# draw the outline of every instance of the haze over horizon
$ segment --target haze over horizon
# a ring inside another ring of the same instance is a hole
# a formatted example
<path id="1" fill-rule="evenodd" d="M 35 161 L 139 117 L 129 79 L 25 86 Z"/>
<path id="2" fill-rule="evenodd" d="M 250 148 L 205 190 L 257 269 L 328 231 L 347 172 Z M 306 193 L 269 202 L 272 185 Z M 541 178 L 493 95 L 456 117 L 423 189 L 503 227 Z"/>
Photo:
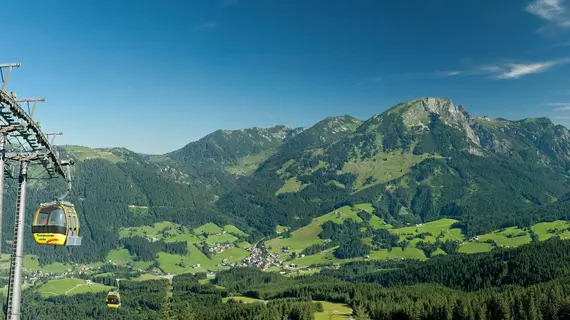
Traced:
<path id="1" fill-rule="evenodd" d="M 45 97 L 47 101 L 38 108 L 37 117 L 45 131 L 64 131 L 55 143 L 100 147 L 123 147 L 146 154 L 161 154 L 175 150 L 216 130 L 274 126 L 307 127 L 329 116 L 348 114 L 363 120 L 400 102 L 421 97 L 446 97 L 476 116 L 501 117 L 514 120 L 530 117 L 550 117 L 555 123 L 570 126 L 570 0 L 478 1 L 442 1 L 437 5 L 418 0 L 402 3 L 365 1 L 307 1 L 270 2 L 258 0 L 171 1 L 167 4 L 149 0 L 113 2 L 106 0 L 94 2 L 50 1 L 33 0 L 26 2 L 10 0 L 4 4 L 5 12 L 26 12 L 25 18 L 17 14 L 6 15 L 0 23 L 9 32 L 5 35 L 0 63 L 20 62 L 23 66 L 14 70 L 7 89 L 24 96 Z"/>

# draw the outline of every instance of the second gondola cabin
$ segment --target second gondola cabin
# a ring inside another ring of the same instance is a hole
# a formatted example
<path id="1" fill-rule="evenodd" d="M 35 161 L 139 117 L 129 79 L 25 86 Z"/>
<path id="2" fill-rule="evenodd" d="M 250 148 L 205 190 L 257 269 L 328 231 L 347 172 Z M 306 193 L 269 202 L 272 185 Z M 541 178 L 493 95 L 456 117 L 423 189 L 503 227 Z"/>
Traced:
<path id="1" fill-rule="evenodd" d="M 32 233 L 37 244 L 42 245 L 69 246 L 77 246 L 81 245 L 81 237 L 79 237 L 80 226 L 78 217 L 74 205 L 68 202 L 58 201 L 41 204 L 34 217 L 34 223 L 32 227 Z"/>
<path id="2" fill-rule="evenodd" d="M 109 292 L 107 296 L 105 301 L 108 307 L 111 308 L 119 308 L 121 304 L 120 298 L 120 294 L 117 292 L 112 292 Z"/>

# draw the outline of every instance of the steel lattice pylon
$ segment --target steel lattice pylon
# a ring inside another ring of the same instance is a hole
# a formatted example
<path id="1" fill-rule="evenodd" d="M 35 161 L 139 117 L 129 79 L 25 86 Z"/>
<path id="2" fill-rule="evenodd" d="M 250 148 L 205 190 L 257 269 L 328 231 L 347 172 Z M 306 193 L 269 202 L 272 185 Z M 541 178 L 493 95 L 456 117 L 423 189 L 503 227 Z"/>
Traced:
<path id="1" fill-rule="evenodd" d="M 38 123 L 32 119 L 38 103 L 46 100 L 42 98 L 31 98 L 17 99 L 15 92 L 7 92 L 6 87 L 14 68 L 19 68 L 22 64 L 16 63 L 0 64 L 0 75 L 2 83 L 0 90 L 0 250 L 1 248 L 2 218 L 4 186 L 4 176 L 18 179 L 18 193 L 12 250 L 10 262 L 10 274 L 8 286 L 8 293 L 6 319 L 13 320 L 20 320 L 21 282 L 24 252 L 24 227 L 26 196 L 26 185 L 28 178 L 28 168 L 30 164 L 39 164 L 44 167 L 48 178 L 64 177 L 68 185 L 68 191 L 71 187 L 71 178 L 69 168 L 73 163 L 69 160 L 64 161 L 60 159 L 58 153 L 53 146 L 55 135 L 60 135 L 61 133 L 54 134 L 52 141 L 48 141 L 48 135 L 42 132 Z M 27 114 L 21 104 L 21 103 L 34 103 L 33 110 Z M 18 175 L 15 171 L 16 167 L 7 161 L 19 162 Z M 5 152 L 8 146 L 11 152 Z"/>

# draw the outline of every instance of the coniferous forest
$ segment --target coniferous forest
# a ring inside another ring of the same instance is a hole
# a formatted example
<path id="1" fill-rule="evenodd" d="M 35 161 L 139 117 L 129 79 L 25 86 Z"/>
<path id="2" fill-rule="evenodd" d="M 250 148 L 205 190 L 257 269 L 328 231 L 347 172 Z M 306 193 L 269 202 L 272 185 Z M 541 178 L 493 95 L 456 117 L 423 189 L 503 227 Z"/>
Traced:
<path id="1" fill-rule="evenodd" d="M 82 279 L 113 287 L 120 277 L 121 308 L 113 310 L 104 305 L 105 292 L 42 296 L 36 290 L 43 280 L 32 283 L 23 293 L 22 319 L 312 319 L 327 314 L 330 302 L 350 308 L 353 319 L 564 319 L 570 316 L 570 240 L 562 240 L 568 227 L 544 232 L 548 241 L 540 241 L 530 227 L 537 223 L 570 220 L 568 171 L 570 167 L 570 132 L 546 119 L 505 120 L 474 117 L 445 99 L 424 98 L 400 104 L 381 115 L 362 121 L 348 116 L 327 118 L 311 127 L 292 129 L 282 126 L 231 131 L 217 131 L 174 152 L 158 156 L 145 156 L 120 148 L 105 151 L 87 150 L 96 156 L 86 158 L 71 147 L 61 147 L 61 154 L 76 159 L 73 188 L 68 200 L 75 204 L 81 221 L 82 247 L 64 250 L 36 246 L 31 237 L 25 237 L 26 254 L 38 255 L 39 270 L 52 263 L 90 264 L 105 263 L 110 251 L 123 250 L 139 267 L 105 264 L 97 275 L 81 274 Z M 329 251 L 337 263 L 320 264 L 318 273 L 291 277 L 260 267 L 219 269 L 213 278 L 191 269 L 198 251 L 209 260 L 208 233 L 180 234 L 178 238 L 151 239 L 143 233 L 130 233 L 125 229 L 165 222 L 177 224 L 173 228 L 192 230 L 211 222 L 219 226 L 231 225 L 244 232 L 234 237 L 267 253 L 264 242 L 278 238 L 285 239 L 322 216 L 344 207 L 365 204 L 370 210 L 357 210 L 353 219 L 321 222 L 312 243 L 291 254 L 316 256 Z M 514 226 L 522 228 L 531 243 L 513 249 L 494 245 L 487 253 L 464 254 L 458 249 L 472 237 Z M 27 229 L 39 204 L 64 191 L 61 181 L 30 180 L 26 214 Z M 443 218 L 454 219 L 452 227 L 462 232 L 462 239 L 443 238 L 448 234 L 395 234 L 391 229 L 417 226 Z M 175 274 L 171 280 L 162 271 L 160 279 L 144 280 L 148 270 L 158 270 L 168 257 L 187 257 L 186 261 L 174 263 L 185 272 Z M 428 260 L 393 258 L 375 261 L 367 257 L 382 250 L 403 252 L 409 245 Z M 7 180 L 3 212 L 13 213 L 16 196 L 15 181 Z M 4 214 L 2 242 L 13 239 L 13 214 Z M 189 240 L 192 236 L 203 236 L 200 243 Z M 11 252 L 4 244 L 3 253 Z"/>
<path id="2" fill-rule="evenodd" d="M 104 303 L 105 293 L 86 293 L 69 297 L 59 296 L 44 298 L 32 290 L 24 290 L 22 319 L 262 319 L 314 319 L 314 314 L 323 311 L 323 301 L 346 304 L 351 308 L 354 319 L 547 319 L 568 319 L 570 315 L 570 240 L 561 240 L 555 237 L 547 241 L 529 244 L 516 249 L 501 249 L 493 252 L 470 255 L 453 255 L 434 258 L 425 263 L 408 261 L 371 261 L 346 264 L 337 269 L 325 269 L 319 274 L 291 278 L 250 268 L 236 268 L 218 273 L 214 279 L 207 281 L 205 273 L 175 275 L 172 280 L 123 281 L 120 289 L 122 304 L 118 310 L 108 309 Z M 260 300 L 252 303 L 244 303 L 231 298 L 237 296 Z"/>

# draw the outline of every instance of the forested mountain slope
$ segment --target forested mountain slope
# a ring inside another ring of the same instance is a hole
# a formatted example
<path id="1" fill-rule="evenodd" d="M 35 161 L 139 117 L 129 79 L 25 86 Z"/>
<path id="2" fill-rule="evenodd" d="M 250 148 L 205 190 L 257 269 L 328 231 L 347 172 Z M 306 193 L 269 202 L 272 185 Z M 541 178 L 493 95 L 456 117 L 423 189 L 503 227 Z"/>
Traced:
<path id="1" fill-rule="evenodd" d="M 466 235 L 487 232 L 508 223 L 529 223 L 540 218 L 532 208 L 555 205 L 568 191 L 569 134 L 566 128 L 554 125 L 550 120 L 545 118 L 516 121 L 498 120 L 471 116 L 461 107 L 457 108 L 447 99 L 424 98 L 402 103 L 364 122 L 353 131 L 325 144 L 298 148 L 288 154 L 278 153 L 271 157 L 250 177 L 243 177 L 239 187 L 223 196 L 216 204 L 223 210 L 245 218 L 250 224 L 258 226 L 265 234 L 270 235 L 275 225 L 301 225 L 306 223 L 308 218 L 318 216 L 347 203 L 372 202 L 380 216 L 393 225 L 423 222 L 448 217 L 460 219 Z"/>
<path id="2" fill-rule="evenodd" d="M 119 228 L 146 225 L 161 221 L 169 221 L 192 228 L 211 221 L 221 226 L 232 224 L 248 234 L 251 242 L 276 236 L 276 225 L 294 228 L 306 225 L 313 219 L 348 204 L 371 203 L 377 216 L 395 227 L 435 220 L 444 217 L 456 219 L 467 236 L 484 233 L 503 226 L 516 225 L 527 226 L 542 219 L 568 218 L 567 202 L 570 143 L 568 130 L 544 118 L 515 121 L 470 116 L 461 106 L 456 108 L 449 99 L 422 98 L 400 104 L 365 121 L 346 116 L 327 118 L 309 128 L 290 129 L 284 126 L 227 131 L 219 130 L 176 151 L 164 155 L 144 156 L 122 148 L 92 149 L 74 146 L 61 146 L 63 154 L 67 153 L 77 160 L 74 188 L 69 200 L 75 203 L 80 216 L 84 238 L 82 248 L 72 248 L 74 259 L 85 262 L 102 260 L 108 251 L 119 246 Z M 26 227 L 30 227 L 33 212 L 39 203 L 52 200 L 54 191 L 61 191 L 61 181 L 38 181 L 31 184 L 28 201 Z M 15 193 L 13 180 L 6 192 L 3 240 L 11 240 Z M 40 254 L 43 262 L 67 260 L 65 251 L 39 247 L 27 236 L 26 252 Z"/>

